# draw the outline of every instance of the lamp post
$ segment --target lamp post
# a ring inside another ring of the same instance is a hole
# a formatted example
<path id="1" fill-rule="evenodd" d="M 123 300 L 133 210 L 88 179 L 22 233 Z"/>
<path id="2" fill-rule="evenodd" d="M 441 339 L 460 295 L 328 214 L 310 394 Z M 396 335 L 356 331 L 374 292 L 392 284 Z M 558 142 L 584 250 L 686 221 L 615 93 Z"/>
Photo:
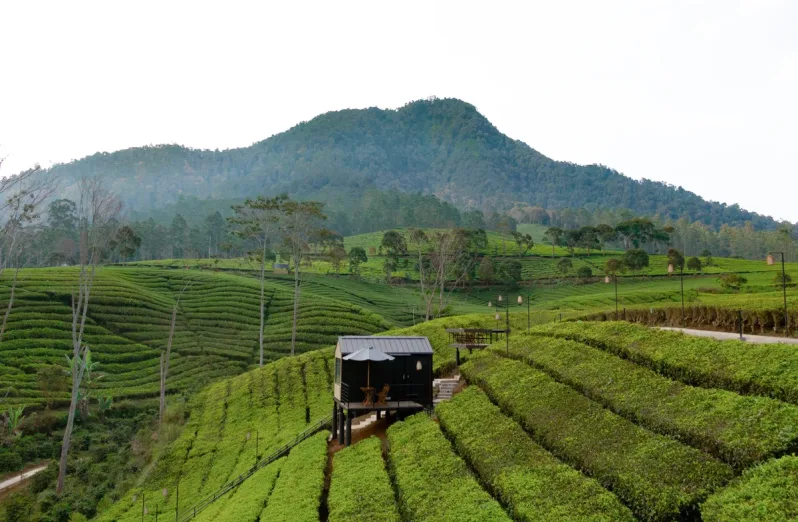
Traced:
<path id="1" fill-rule="evenodd" d="M 527 330 L 529 331 L 531 328 L 531 316 L 530 307 L 531 297 L 531 293 L 527 293 L 526 299 L 527 309 Z M 517 302 L 519 306 L 523 305 L 524 299 L 520 294 L 517 299 Z"/>
<path id="2" fill-rule="evenodd" d="M 684 296 L 683 273 L 683 262 L 680 265 L 680 274 L 681 296 L 681 324 L 683 328 L 685 324 L 685 303 Z M 668 269 L 668 275 L 672 274 L 674 271 L 674 264 L 669 262 Z"/>
<path id="3" fill-rule="evenodd" d="M 618 293 L 617 274 L 612 274 L 612 279 L 614 280 L 615 292 L 615 320 L 617 321 L 619 317 Z M 605 284 L 610 284 L 610 275 L 606 275 L 604 280 Z"/>
<path id="4" fill-rule="evenodd" d="M 784 314 L 784 319 L 785 337 L 789 336 L 789 318 L 787 306 L 786 289 L 785 255 L 785 252 L 770 252 L 766 259 L 768 265 L 775 265 L 775 260 L 772 254 L 781 254 L 782 281 Z"/>
<path id="5" fill-rule="evenodd" d="M 506 347 L 507 353 L 509 353 L 509 334 L 510 330 L 509 321 L 509 303 L 505 303 L 504 308 L 505 308 L 506 330 L 505 329 Z M 497 299 L 497 308 L 501 308 L 502 304 L 504 300 L 502 295 L 499 295 Z M 500 313 L 498 309 L 495 315 L 495 319 L 497 322 L 497 331 L 498 329 L 498 324 L 500 320 Z M 491 308 L 492 304 L 489 300 L 488 306 Z"/>

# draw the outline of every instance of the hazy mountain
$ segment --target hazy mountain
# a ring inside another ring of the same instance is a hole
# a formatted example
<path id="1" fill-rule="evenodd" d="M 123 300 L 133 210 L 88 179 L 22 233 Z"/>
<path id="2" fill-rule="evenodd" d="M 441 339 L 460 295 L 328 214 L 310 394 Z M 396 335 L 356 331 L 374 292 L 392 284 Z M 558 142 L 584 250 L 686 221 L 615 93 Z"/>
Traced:
<path id="1" fill-rule="evenodd" d="M 289 130 L 248 147 L 221 151 L 194 150 L 173 144 L 129 149 L 113 153 L 100 153 L 51 169 L 63 182 L 63 194 L 68 197 L 74 193 L 74 180 L 82 176 L 106 175 L 129 207 L 140 212 L 174 203 L 182 195 L 203 198 L 235 198 L 286 191 L 301 197 L 336 199 L 356 197 L 373 188 L 433 194 L 462 208 L 477 208 L 484 211 L 505 209 L 520 201 L 546 208 L 628 208 L 640 214 L 678 218 L 684 216 L 715 226 L 725 223 L 740 225 L 751 220 L 756 228 L 773 228 L 776 224 L 773 219 L 743 210 L 739 206 L 710 202 L 688 191 L 658 182 L 634 180 L 600 164 L 583 166 L 549 159 L 523 142 L 506 137 L 471 105 L 455 99 L 414 101 L 397 110 L 370 109 L 333 111 L 299 124 Z"/>

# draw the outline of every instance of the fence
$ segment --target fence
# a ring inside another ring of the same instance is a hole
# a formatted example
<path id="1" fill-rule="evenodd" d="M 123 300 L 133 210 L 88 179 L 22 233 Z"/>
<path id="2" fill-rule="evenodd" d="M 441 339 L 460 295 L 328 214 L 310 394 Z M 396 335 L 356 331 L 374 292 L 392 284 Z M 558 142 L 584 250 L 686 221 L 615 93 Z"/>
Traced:
<path id="1" fill-rule="evenodd" d="M 190 520 L 211 504 L 242 483 L 248 478 L 262 468 L 270 464 L 289 453 L 291 449 L 321 430 L 330 426 L 332 421 L 332 416 L 329 415 L 307 428 L 295 437 L 291 442 L 287 443 L 268 456 L 262 459 L 246 472 L 223 486 L 218 490 L 209 496 L 184 510 L 180 511 L 179 506 L 176 508 L 175 519 L 176 522 L 184 522 Z"/>

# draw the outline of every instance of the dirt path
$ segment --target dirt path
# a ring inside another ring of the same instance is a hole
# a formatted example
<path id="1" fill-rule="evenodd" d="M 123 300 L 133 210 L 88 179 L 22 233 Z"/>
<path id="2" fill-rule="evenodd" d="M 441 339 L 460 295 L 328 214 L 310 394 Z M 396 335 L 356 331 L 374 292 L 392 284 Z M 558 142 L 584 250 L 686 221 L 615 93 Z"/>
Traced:
<path id="1" fill-rule="evenodd" d="M 738 333 L 723 332 L 693 329 L 670 327 L 657 327 L 662 330 L 677 331 L 690 335 L 701 337 L 707 337 L 719 340 L 741 340 Z M 774 343 L 781 343 L 785 344 L 798 345 L 798 339 L 772 336 L 750 335 L 743 335 L 742 340 L 747 342 L 763 344 Z"/>
<path id="2" fill-rule="evenodd" d="M 0 492 L 12 487 L 26 480 L 47 468 L 48 464 L 44 464 L 27 470 L 0 482 Z"/>

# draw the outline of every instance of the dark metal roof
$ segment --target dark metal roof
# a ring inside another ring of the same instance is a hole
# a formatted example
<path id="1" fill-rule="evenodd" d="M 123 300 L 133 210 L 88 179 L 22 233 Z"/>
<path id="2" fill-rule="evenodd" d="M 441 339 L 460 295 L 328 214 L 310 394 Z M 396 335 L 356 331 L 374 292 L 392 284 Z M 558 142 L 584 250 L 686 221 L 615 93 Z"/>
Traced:
<path id="1" fill-rule="evenodd" d="M 373 347 L 378 349 L 387 354 L 433 354 L 433 350 L 427 337 L 417 336 L 340 336 L 338 342 L 342 355 L 353 353 L 364 348 Z"/>

